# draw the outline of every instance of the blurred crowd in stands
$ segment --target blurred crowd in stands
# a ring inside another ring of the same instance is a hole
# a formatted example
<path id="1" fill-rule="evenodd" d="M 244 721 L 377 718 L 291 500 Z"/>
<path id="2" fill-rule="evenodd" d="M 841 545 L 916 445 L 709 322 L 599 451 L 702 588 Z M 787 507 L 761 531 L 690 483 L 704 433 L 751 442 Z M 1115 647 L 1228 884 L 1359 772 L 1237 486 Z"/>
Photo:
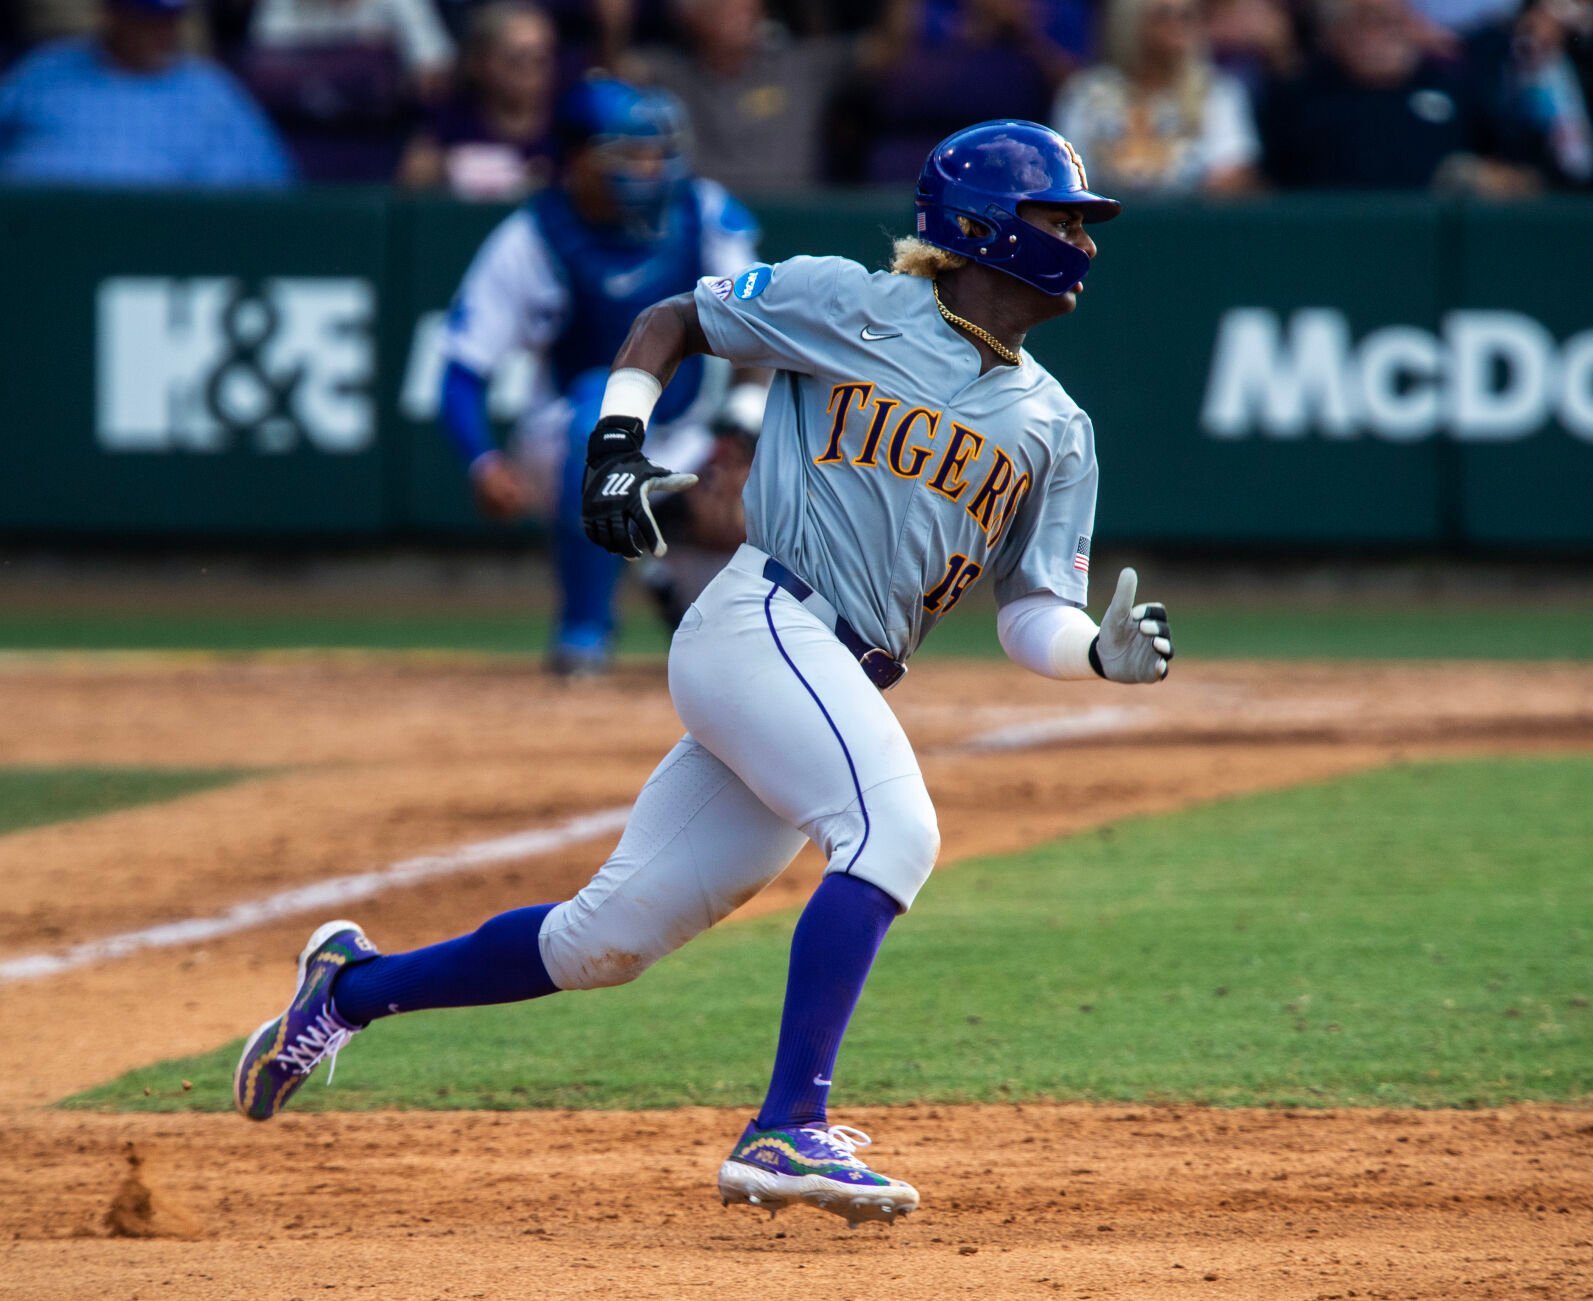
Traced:
<path id="1" fill-rule="evenodd" d="M 909 180 L 936 139 L 972 121 L 1007 115 L 1051 122 L 1080 148 L 1095 187 L 1108 193 L 1227 194 L 1309 188 L 1408 189 L 1507 197 L 1593 187 L 1593 0 L 540 0 L 0 0 L 0 184 L 236 186 L 383 182 L 470 198 L 513 199 L 545 183 L 558 161 L 553 109 L 559 90 L 597 66 L 670 89 L 686 106 L 697 171 L 747 195 Z"/>

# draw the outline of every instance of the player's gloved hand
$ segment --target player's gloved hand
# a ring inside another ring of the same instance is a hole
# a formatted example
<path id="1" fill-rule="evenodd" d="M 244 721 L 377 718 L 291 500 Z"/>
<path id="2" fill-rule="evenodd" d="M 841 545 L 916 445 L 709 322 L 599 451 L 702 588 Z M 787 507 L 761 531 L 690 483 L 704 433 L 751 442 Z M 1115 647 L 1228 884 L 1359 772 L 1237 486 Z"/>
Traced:
<path id="1" fill-rule="evenodd" d="M 587 537 L 603 549 L 632 560 L 649 553 L 660 558 L 668 551 L 648 500 L 652 493 L 686 490 L 697 482 L 696 475 L 673 473 L 647 460 L 641 453 L 645 426 L 634 416 L 603 417 L 590 434 L 582 498 L 582 521 Z"/>
<path id="2" fill-rule="evenodd" d="M 1100 629 L 1089 650 L 1090 664 L 1101 677 L 1120 683 L 1154 683 L 1165 677 L 1174 654 L 1166 608 L 1160 603 L 1133 604 L 1137 588 L 1137 572 L 1132 568 L 1125 568 L 1120 575 L 1115 593 L 1101 620 Z"/>

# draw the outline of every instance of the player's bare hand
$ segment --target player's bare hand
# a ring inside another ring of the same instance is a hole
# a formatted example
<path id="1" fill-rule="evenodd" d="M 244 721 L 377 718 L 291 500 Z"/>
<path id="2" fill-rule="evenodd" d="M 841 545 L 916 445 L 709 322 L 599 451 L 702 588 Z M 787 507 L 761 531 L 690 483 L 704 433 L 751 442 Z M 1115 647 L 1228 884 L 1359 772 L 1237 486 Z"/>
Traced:
<path id="1" fill-rule="evenodd" d="M 478 511 L 487 518 L 502 521 L 517 521 L 529 512 L 532 503 L 531 488 L 521 473 L 501 452 L 493 451 L 483 455 L 471 467 L 472 489 Z"/>
<path id="2" fill-rule="evenodd" d="M 606 550 L 632 560 L 648 553 L 661 558 L 668 550 L 657 524 L 649 499 L 652 494 L 683 490 L 697 483 L 696 475 L 673 473 L 647 460 L 640 452 L 645 432 L 641 421 L 634 417 L 610 416 L 600 420 L 590 436 L 582 499 L 582 523 L 589 540 Z"/>
<path id="3" fill-rule="evenodd" d="M 1092 662 L 1103 678 L 1119 683 L 1154 683 L 1165 677 L 1174 653 L 1166 607 L 1159 603 L 1135 604 L 1137 573 L 1133 568 L 1125 568 L 1120 575 L 1115 593 L 1102 619 L 1091 653 Z"/>

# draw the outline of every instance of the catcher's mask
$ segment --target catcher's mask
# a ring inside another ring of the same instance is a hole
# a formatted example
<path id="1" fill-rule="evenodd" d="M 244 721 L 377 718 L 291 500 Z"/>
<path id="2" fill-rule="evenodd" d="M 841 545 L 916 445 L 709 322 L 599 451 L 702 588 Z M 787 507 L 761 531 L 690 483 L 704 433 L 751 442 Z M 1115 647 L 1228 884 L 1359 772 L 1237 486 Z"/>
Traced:
<path id="1" fill-rule="evenodd" d="M 594 76 L 577 83 L 562 99 L 557 116 L 560 143 L 566 155 L 585 148 L 593 151 L 626 231 L 648 242 L 661 236 L 668 204 L 688 178 L 685 118 L 677 100 L 663 90 L 637 87 L 612 77 Z"/>

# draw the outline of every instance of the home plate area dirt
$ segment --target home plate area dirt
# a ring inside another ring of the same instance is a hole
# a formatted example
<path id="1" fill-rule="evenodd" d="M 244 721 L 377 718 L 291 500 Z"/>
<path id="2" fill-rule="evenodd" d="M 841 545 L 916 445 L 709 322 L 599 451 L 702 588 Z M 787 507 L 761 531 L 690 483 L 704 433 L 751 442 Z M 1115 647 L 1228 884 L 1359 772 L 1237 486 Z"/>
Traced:
<path id="1" fill-rule="evenodd" d="M 718 1204 L 712 1175 L 744 1118 L 721 1111 L 287 1115 L 264 1127 L 217 1115 L 123 1116 L 49 1111 L 51 1100 L 144 1062 L 211 1047 L 256 1024 L 313 918 L 295 917 L 181 950 L 158 950 L 0 988 L 0 1297 L 630 1297 L 1593 1298 L 1593 1112 L 1537 1106 L 1486 1112 L 1291 1111 L 1049 1106 L 863 1108 L 845 1116 L 875 1136 L 880 1163 L 921 1188 L 923 1209 L 893 1231 L 794 1209 L 776 1218 Z M 484 659 L 293 655 L 233 658 L 146 656 L 0 659 L 0 765 L 244 766 L 257 778 L 173 802 L 0 837 L 0 958 L 51 950 L 166 921 L 203 916 L 288 888 L 625 804 L 678 732 L 657 666 L 629 667 L 605 683 L 554 684 L 524 665 Z M 1198 664 L 1151 692 L 1044 683 L 1000 665 L 937 660 L 916 668 L 892 699 L 919 749 L 946 835 L 943 869 L 1122 817 L 1434 755 L 1593 749 L 1593 670 L 1578 664 Z M 360 905 L 360 919 L 395 950 L 464 930 L 495 910 L 572 892 L 600 861 L 613 836 L 383 894 Z M 809 854 L 744 911 L 790 907 L 811 890 L 819 865 Z"/>

